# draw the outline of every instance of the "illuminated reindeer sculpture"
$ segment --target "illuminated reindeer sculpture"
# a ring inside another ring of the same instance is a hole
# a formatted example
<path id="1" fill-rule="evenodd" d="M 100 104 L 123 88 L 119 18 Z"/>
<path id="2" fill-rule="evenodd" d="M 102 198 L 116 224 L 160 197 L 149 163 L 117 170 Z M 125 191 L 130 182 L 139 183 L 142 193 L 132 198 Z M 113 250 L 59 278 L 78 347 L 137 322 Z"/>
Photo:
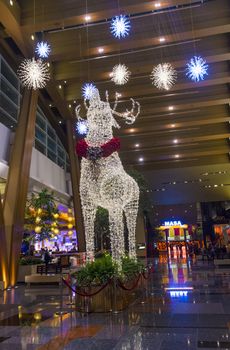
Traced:
<path id="1" fill-rule="evenodd" d="M 129 234 L 129 257 L 136 258 L 135 235 L 136 223 L 139 199 L 139 188 L 135 180 L 126 173 L 117 152 L 120 145 L 119 139 L 113 137 L 113 127 L 118 128 L 120 127 L 114 118 L 114 115 L 125 119 L 126 123 L 130 124 L 134 123 L 140 112 L 140 104 L 132 99 L 132 109 L 122 113 L 117 112 L 118 96 L 116 95 L 115 103 L 113 108 L 110 107 L 108 92 L 106 92 L 106 102 L 101 101 L 99 93 L 96 88 L 87 106 L 86 99 L 84 102 L 87 112 L 88 133 L 86 138 L 78 142 L 77 147 L 77 152 L 82 158 L 81 164 L 80 193 L 84 221 L 86 240 L 86 251 L 88 261 L 94 257 L 94 222 L 98 205 L 108 210 L 109 214 L 110 236 L 112 256 L 113 260 L 120 262 L 125 252 L 123 214 L 124 210 Z M 77 106 L 75 111 L 78 120 L 82 120 L 79 114 L 81 106 Z M 135 115 L 135 108 L 137 110 Z"/>

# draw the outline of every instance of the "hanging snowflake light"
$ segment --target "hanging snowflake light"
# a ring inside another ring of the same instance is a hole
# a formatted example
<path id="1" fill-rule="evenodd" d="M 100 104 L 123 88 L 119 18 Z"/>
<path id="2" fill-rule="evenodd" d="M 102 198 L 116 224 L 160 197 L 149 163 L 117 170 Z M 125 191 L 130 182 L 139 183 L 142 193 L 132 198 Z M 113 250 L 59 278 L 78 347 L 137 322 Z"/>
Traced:
<path id="1" fill-rule="evenodd" d="M 208 74 L 208 64 L 206 64 L 206 60 L 199 56 L 194 56 L 189 62 L 186 66 L 186 76 L 188 76 L 191 80 L 195 82 L 199 82 L 200 80 L 204 80 L 206 74 L 207 76 Z"/>
<path id="2" fill-rule="evenodd" d="M 131 27 L 129 17 L 128 17 L 124 15 L 120 15 L 118 16 L 114 16 L 116 17 L 112 18 L 111 25 L 110 30 L 111 28 L 111 33 L 117 38 L 125 37 L 129 35 L 130 29 Z"/>
<path id="3" fill-rule="evenodd" d="M 87 120 L 81 119 L 79 119 L 76 125 L 76 130 L 79 135 L 83 136 L 87 135 L 88 131 L 88 125 Z"/>
<path id="4" fill-rule="evenodd" d="M 117 64 L 119 65 L 115 65 L 112 71 L 112 76 L 111 80 L 117 85 L 123 85 L 127 83 L 131 74 L 131 73 L 128 69 L 126 65 L 122 64 Z"/>
<path id="5" fill-rule="evenodd" d="M 168 90 L 175 84 L 177 77 L 177 73 L 176 71 L 170 63 L 161 63 L 163 64 L 159 64 L 153 68 L 152 72 L 150 76 L 153 82 L 152 82 L 158 89 L 163 90 Z"/>
<path id="6" fill-rule="evenodd" d="M 41 41 L 42 42 L 38 42 L 36 47 L 35 51 L 41 59 L 42 58 L 47 58 L 49 55 L 51 51 L 51 47 L 50 46 L 47 42 Z"/>
<path id="7" fill-rule="evenodd" d="M 84 99 L 89 100 L 93 95 L 96 91 L 96 86 L 92 83 L 85 83 L 82 87 L 82 97 L 83 95 Z"/>
<path id="8" fill-rule="evenodd" d="M 18 74 L 19 78 L 20 79 L 23 86 L 34 90 L 44 88 L 49 80 L 50 79 L 50 75 L 49 70 L 47 64 L 43 62 L 40 59 L 36 60 L 33 58 L 31 59 L 24 59 L 20 65 L 18 70 Z"/>

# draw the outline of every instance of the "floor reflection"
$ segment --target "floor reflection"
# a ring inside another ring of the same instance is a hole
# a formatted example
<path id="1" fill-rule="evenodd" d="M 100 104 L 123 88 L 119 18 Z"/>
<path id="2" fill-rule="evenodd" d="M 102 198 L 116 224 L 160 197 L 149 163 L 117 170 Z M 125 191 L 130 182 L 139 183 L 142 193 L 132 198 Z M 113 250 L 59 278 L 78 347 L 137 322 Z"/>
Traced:
<path id="1" fill-rule="evenodd" d="M 230 349 L 230 291 L 230 269 L 216 270 L 212 264 L 206 262 L 190 261 L 183 259 L 167 259 L 167 255 L 163 255 L 151 262 L 153 266 L 150 278 L 141 298 L 123 312 L 116 314 L 110 313 L 102 314 L 81 314 L 73 305 L 69 305 L 69 293 L 65 289 L 62 302 L 64 308 L 60 309 L 59 287 L 39 286 L 28 288 L 20 285 L 18 289 L 1 292 L 0 297 L 0 349 L 6 350 L 14 347 L 14 350 L 48 349 L 71 350 L 127 350 L 161 350 Z M 60 316 L 60 310 L 64 312 Z"/>

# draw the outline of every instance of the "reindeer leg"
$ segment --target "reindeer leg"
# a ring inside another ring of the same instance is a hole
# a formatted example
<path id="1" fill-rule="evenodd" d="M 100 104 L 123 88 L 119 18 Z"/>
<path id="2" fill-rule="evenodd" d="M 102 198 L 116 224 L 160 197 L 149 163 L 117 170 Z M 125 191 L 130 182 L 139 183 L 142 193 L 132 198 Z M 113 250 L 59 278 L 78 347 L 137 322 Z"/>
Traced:
<path id="1" fill-rule="evenodd" d="M 129 233 L 129 240 L 128 238 L 129 246 L 129 254 L 130 258 L 132 258 L 136 259 L 136 223 L 138 210 L 139 194 L 136 199 L 132 200 L 130 203 L 125 206 L 124 210 L 126 218 L 127 225 Z"/>
<path id="2" fill-rule="evenodd" d="M 86 257 L 87 261 L 91 261 L 94 257 L 95 248 L 94 235 L 94 224 L 96 213 L 96 207 L 91 202 L 89 205 L 89 202 L 85 203 L 83 201 L 82 206 L 82 210 L 83 214 L 85 231 L 86 249 Z"/>
<path id="3" fill-rule="evenodd" d="M 120 265 L 122 256 L 124 256 L 125 251 L 124 240 L 124 235 L 123 216 L 123 212 L 122 208 L 118 208 L 114 207 L 114 208 L 109 210 L 109 214 L 110 234 L 111 246 L 112 256 L 113 260 L 117 262 L 119 266 Z"/>

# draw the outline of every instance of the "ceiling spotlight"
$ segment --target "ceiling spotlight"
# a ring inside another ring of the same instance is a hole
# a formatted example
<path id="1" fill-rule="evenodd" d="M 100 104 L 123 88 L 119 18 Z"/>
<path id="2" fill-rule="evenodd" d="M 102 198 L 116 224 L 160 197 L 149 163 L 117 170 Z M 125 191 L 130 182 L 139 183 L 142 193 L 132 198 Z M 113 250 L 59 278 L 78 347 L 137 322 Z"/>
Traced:
<path id="1" fill-rule="evenodd" d="M 177 144 L 175 143 L 178 143 L 178 141 L 179 140 L 175 139 L 174 138 L 173 143 Z"/>
<path id="2" fill-rule="evenodd" d="M 59 89 L 62 89 L 62 85 L 59 85 Z"/>
<path id="3" fill-rule="evenodd" d="M 174 107 L 173 106 L 169 106 L 168 109 L 170 111 L 174 110 Z"/>
<path id="4" fill-rule="evenodd" d="M 131 132 L 131 133 L 135 131 L 134 127 L 133 129 L 132 127 L 130 130 L 129 128 L 129 132 Z"/>
<path id="5" fill-rule="evenodd" d="M 10 5 L 13 6 L 13 0 L 10 0 Z"/>
<path id="6" fill-rule="evenodd" d="M 135 144 L 135 146 L 137 149 L 140 145 L 139 144 Z"/>
<path id="7" fill-rule="evenodd" d="M 160 37 L 159 40 L 159 42 L 165 42 L 166 39 L 164 37 Z"/>
<path id="8" fill-rule="evenodd" d="M 69 108 L 73 107 L 71 106 L 73 105 L 69 104 Z"/>
<path id="9" fill-rule="evenodd" d="M 91 20 L 91 16 L 90 15 L 86 15 L 85 17 L 85 21 L 90 21 Z"/>
<path id="10" fill-rule="evenodd" d="M 33 40 L 33 42 L 35 38 L 33 34 L 31 36 L 31 40 Z"/>
<path id="11" fill-rule="evenodd" d="M 174 128 L 175 126 L 175 124 L 171 124 L 171 127 Z"/>
<path id="12" fill-rule="evenodd" d="M 62 124 L 62 121 L 59 121 L 59 124 Z"/>
<path id="13" fill-rule="evenodd" d="M 104 48 L 98 48 L 98 53 L 103 53 L 104 52 Z"/>
<path id="14" fill-rule="evenodd" d="M 158 2 L 153 5 L 157 8 L 158 8 L 162 5 L 160 4 L 162 3 Z"/>
<path id="15" fill-rule="evenodd" d="M 141 157 L 139 159 L 140 162 L 143 162 L 145 160 L 143 159 L 145 158 Z"/>
<path id="16" fill-rule="evenodd" d="M 176 153 L 175 158 L 179 158 L 179 155 L 177 154 Z"/>

